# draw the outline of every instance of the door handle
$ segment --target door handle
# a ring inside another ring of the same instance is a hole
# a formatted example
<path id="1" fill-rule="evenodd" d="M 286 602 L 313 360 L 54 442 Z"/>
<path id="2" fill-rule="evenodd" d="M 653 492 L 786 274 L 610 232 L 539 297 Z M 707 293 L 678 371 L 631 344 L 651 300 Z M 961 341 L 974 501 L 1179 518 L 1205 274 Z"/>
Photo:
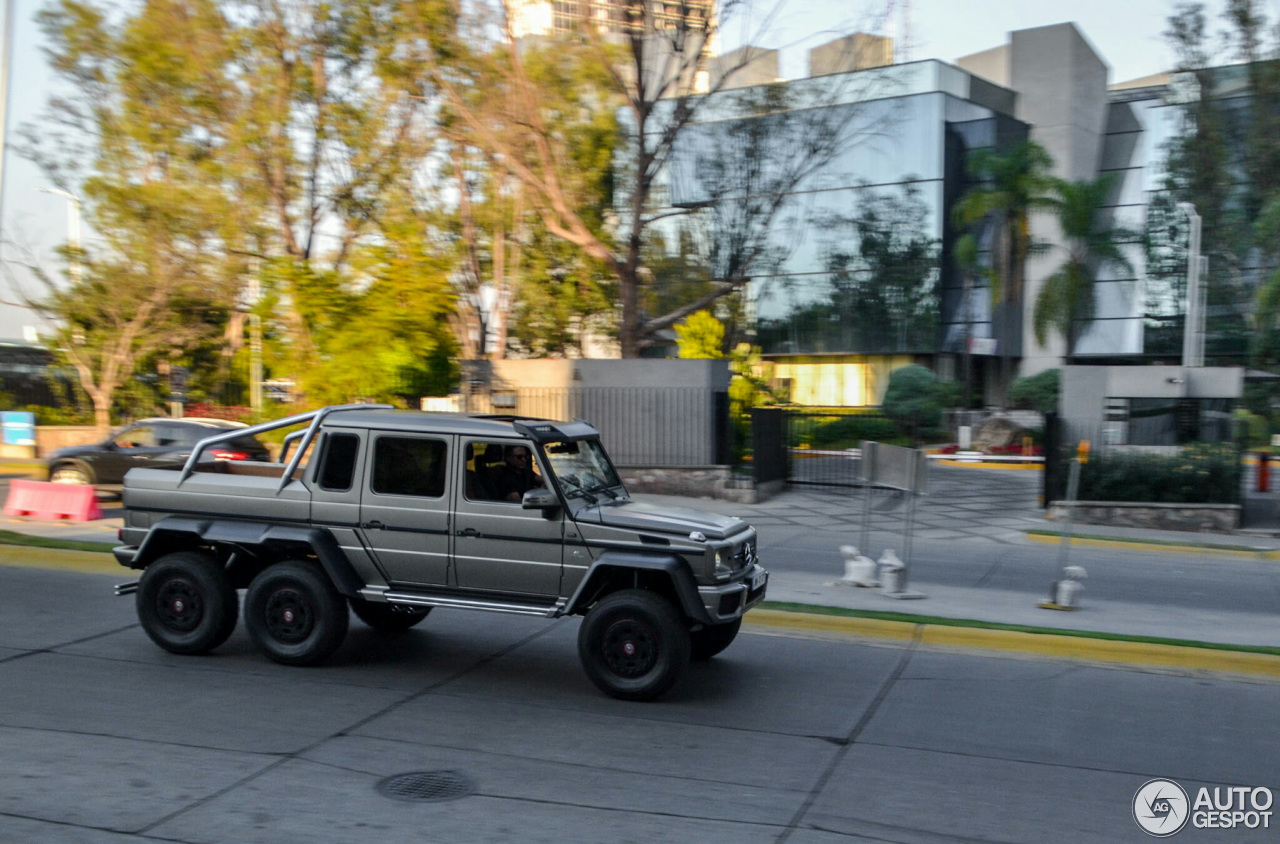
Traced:
<path id="1" fill-rule="evenodd" d="M 375 521 L 370 521 L 363 524 L 362 527 L 366 529 L 382 529 L 386 526 L 380 521 L 374 520 Z"/>
<path id="2" fill-rule="evenodd" d="M 477 529 L 471 528 L 467 528 L 457 532 L 459 536 L 475 538 L 480 537 L 480 533 Z"/>

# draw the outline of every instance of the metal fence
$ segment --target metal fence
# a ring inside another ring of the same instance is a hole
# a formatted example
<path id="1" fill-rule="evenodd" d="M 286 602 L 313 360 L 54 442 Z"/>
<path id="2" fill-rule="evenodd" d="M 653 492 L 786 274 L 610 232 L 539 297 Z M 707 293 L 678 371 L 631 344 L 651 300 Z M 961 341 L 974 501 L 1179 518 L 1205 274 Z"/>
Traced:
<path id="1" fill-rule="evenodd" d="M 878 411 L 857 408 L 801 409 L 789 408 L 757 408 L 752 413 L 752 458 L 754 478 L 757 484 L 775 480 L 784 480 L 793 485 L 851 488 L 863 485 L 859 476 L 860 447 L 863 441 L 896 442 L 901 440 L 901 434 L 894 422 Z"/>
<path id="2" fill-rule="evenodd" d="M 678 387 L 574 387 L 566 388 L 531 388 L 466 396 L 465 412 L 509 414 L 526 418 L 584 419 L 599 429 L 613 459 L 619 466 L 665 468 L 725 465 L 733 452 L 728 395 L 701 388 Z"/>
<path id="3" fill-rule="evenodd" d="M 788 450 L 786 444 L 784 411 L 779 408 L 756 408 L 751 411 L 752 462 L 753 479 L 757 486 L 778 481 L 787 481 L 789 474 Z"/>
<path id="4" fill-rule="evenodd" d="M 808 410 L 785 409 L 784 414 L 789 469 L 788 480 L 791 485 L 837 487 L 848 488 L 862 485 L 859 475 L 860 448 L 863 441 L 892 442 L 900 440 L 901 434 L 894 422 L 879 412 L 855 408 L 832 408 Z"/>

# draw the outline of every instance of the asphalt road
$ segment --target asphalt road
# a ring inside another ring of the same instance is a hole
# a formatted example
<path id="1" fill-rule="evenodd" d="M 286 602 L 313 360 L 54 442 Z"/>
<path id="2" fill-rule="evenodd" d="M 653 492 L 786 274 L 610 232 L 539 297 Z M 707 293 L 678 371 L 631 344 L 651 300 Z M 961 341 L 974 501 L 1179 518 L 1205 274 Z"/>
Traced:
<path id="1" fill-rule="evenodd" d="M 1134 792 L 1151 777 L 1171 777 L 1192 793 L 1199 785 L 1250 785 L 1280 790 L 1280 684 L 1210 675 L 1180 675 L 897 645 L 745 633 L 722 657 L 694 668 L 666 699 L 650 705 L 604 698 L 582 676 L 575 655 L 576 623 L 436 610 L 419 628 L 396 640 L 380 639 L 355 621 L 346 644 L 329 665 L 308 670 L 276 666 L 255 654 L 241 631 L 210 657 L 176 657 L 156 649 L 136 625 L 132 599 L 110 595 L 111 577 L 0 566 L 0 841 L 111 842 L 139 839 L 193 842 L 508 841 L 896 841 L 1145 841 L 1131 815 Z M 435 804 L 389 799 L 376 789 L 383 777 L 409 772 L 455 772 L 475 784 L 472 796 Z M 1276 832 L 1186 830 L 1177 840 L 1275 841 Z"/>

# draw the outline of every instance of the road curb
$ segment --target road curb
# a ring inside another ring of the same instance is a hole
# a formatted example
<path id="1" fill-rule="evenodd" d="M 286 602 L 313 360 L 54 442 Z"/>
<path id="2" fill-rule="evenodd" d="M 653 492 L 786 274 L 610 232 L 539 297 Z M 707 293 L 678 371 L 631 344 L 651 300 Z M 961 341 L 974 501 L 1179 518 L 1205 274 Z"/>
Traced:
<path id="1" fill-rule="evenodd" d="M 917 639 L 923 645 L 1005 651 L 1076 660 L 1251 675 L 1280 678 L 1280 656 L 1210 648 L 1052 634 L 933 624 L 757 609 L 745 616 L 747 626 L 808 632 L 832 633 L 898 641 Z"/>
<path id="2" fill-rule="evenodd" d="M 954 459 L 942 457 L 933 459 L 935 464 L 950 467 L 986 469 L 1007 471 L 1014 470 L 1020 470 L 1043 471 L 1043 464 L 1037 463 L 1029 463 L 968 461 L 961 459 Z"/>
<path id="3" fill-rule="evenodd" d="M 1069 541 L 1072 546 L 1097 547 L 1125 550 L 1152 551 L 1164 553 L 1185 553 L 1202 554 L 1209 553 L 1221 555 L 1268 560 L 1280 560 L 1280 550 L 1259 549 L 1255 550 L 1206 544 L 1172 544 L 1121 539 L 1107 539 L 1073 536 Z M 1036 533 L 1027 532 L 1025 535 L 1029 541 L 1048 544 L 1061 544 L 1062 534 Z"/>

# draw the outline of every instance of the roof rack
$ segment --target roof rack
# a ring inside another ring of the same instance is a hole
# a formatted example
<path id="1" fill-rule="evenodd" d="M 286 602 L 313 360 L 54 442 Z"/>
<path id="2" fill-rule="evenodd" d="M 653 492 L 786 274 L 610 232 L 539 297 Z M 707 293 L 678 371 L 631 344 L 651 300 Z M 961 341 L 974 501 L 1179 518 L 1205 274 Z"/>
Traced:
<path id="1" fill-rule="evenodd" d="M 254 435 L 311 421 L 302 438 L 302 443 L 294 453 L 282 475 L 277 494 L 289 484 L 302 456 L 313 441 L 322 421 L 331 413 L 352 410 L 393 410 L 394 406 L 385 404 L 351 404 L 327 407 L 245 428 L 232 429 L 224 433 L 204 438 L 197 442 L 183 467 L 179 482 L 179 486 L 191 476 L 204 450 L 210 446 L 247 435 Z M 292 434 L 287 438 L 290 442 L 296 437 Z"/>

